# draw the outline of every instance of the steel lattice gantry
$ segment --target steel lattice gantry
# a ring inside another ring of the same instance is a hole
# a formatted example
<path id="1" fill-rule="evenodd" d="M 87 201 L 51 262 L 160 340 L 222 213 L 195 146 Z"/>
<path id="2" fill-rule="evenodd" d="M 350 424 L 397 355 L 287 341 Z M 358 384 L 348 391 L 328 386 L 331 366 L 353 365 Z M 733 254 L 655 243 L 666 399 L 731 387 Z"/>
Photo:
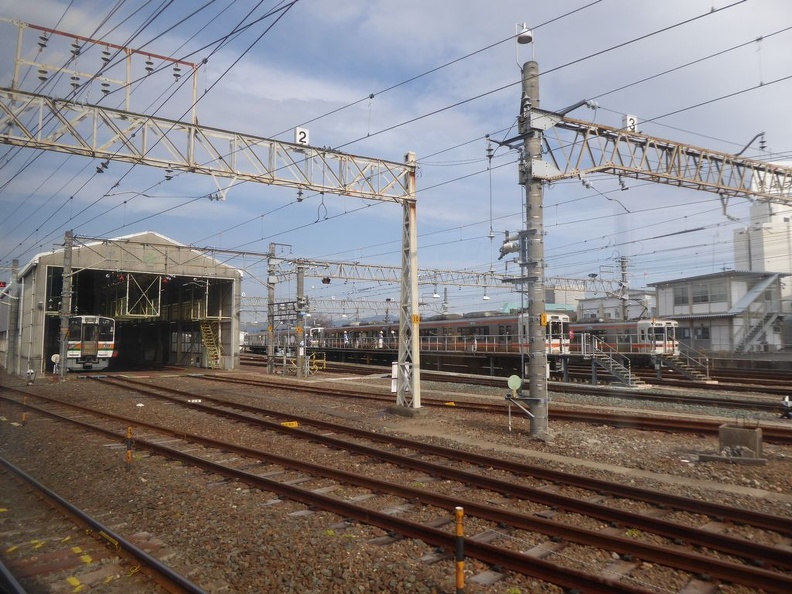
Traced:
<path id="1" fill-rule="evenodd" d="M 306 276 L 319 277 L 328 277 L 338 279 L 364 281 L 379 283 L 399 283 L 402 276 L 402 268 L 394 266 L 362 264 L 358 262 L 325 261 L 308 259 L 290 259 L 278 258 L 279 263 L 285 264 L 278 267 L 276 274 L 280 280 L 293 276 L 296 272 L 298 267 L 302 268 Z M 418 285 L 433 285 L 431 284 L 462 286 L 502 286 L 501 276 L 490 272 L 483 272 L 424 269 L 418 269 Z"/>
<path id="2" fill-rule="evenodd" d="M 0 141 L 6 144 L 132 163 L 191 173 L 198 173 L 240 181 L 248 181 L 396 203 L 414 199 L 408 189 L 408 177 L 414 166 L 291 143 L 94 105 L 89 105 L 6 88 L 0 88 Z M 24 122 L 34 122 L 34 128 Z"/>
<path id="3" fill-rule="evenodd" d="M 623 128 L 615 128 L 565 117 L 553 112 L 530 109 L 531 128 L 543 131 L 543 157 L 531 161 L 531 170 L 534 177 L 549 182 L 597 173 L 607 173 L 632 177 L 665 184 L 717 193 L 722 197 L 750 197 L 788 204 L 792 202 L 792 168 L 697 147 L 647 135 Z"/>
<path id="4" fill-rule="evenodd" d="M 400 306 L 398 405 L 420 409 L 420 386 L 418 329 L 419 325 L 415 178 L 416 170 L 415 154 L 407 153 L 403 163 L 352 155 L 302 144 L 285 142 L 127 111 L 92 105 L 6 88 L 0 88 L 0 142 L 11 145 L 151 166 L 168 170 L 202 174 L 239 181 L 248 181 L 401 204 L 403 208 L 402 269 Z"/>
<path id="5" fill-rule="evenodd" d="M 318 277 L 329 277 L 334 279 L 389 283 L 399 283 L 402 276 L 401 268 L 393 266 L 362 264 L 358 262 L 339 262 L 304 259 L 295 259 L 277 258 L 276 277 L 280 282 L 297 274 L 297 268 L 301 266 L 305 276 Z M 491 271 L 481 272 L 458 270 L 418 269 L 418 285 L 426 285 L 500 288 L 507 282 L 513 283 L 513 279 L 505 275 L 497 274 Z M 556 289 L 582 291 L 591 291 L 597 293 L 617 292 L 623 288 L 623 283 L 617 280 L 597 278 L 582 279 L 558 277 L 545 277 L 545 286 Z"/>

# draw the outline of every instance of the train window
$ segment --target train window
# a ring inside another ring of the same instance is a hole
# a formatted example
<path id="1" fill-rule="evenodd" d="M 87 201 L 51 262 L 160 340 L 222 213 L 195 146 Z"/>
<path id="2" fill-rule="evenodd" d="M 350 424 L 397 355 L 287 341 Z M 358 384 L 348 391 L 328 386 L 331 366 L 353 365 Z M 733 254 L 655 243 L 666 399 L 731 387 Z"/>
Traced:
<path id="1" fill-rule="evenodd" d="M 83 327 L 83 335 L 82 337 L 83 341 L 89 342 L 98 341 L 98 326 L 95 324 L 85 324 Z"/>
<path id="2" fill-rule="evenodd" d="M 73 340 L 80 340 L 81 335 L 82 331 L 81 329 L 82 325 L 82 320 L 79 318 L 75 318 L 70 320 L 68 330 L 68 336 Z"/>
<path id="3" fill-rule="evenodd" d="M 112 319 L 104 318 L 99 318 L 99 333 L 98 338 L 102 341 L 109 341 L 113 340 L 114 334 L 114 322 Z"/>

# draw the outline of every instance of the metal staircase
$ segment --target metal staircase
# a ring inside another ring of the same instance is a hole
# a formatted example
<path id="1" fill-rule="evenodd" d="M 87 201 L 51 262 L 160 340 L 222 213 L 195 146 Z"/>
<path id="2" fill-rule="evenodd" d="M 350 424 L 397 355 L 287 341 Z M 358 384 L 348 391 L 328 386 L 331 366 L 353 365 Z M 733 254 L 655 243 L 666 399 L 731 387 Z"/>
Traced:
<path id="1" fill-rule="evenodd" d="M 582 345 L 584 345 L 584 356 L 592 360 L 592 364 L 605 370 L 614 378 L 619 382 L 629 387 L 636 387 L 645 386 L 646 384 L 631 372 L 631 363 L 629 359 L 595 336 L 589 335 L 583 337 Z"/>
<path id="2" fill-rule="evenodd" d="M 207 364 L 209 368 L 214 369 L 219 368 L 221 363 L 221 346 L 219 342 L 218 334 L 215 330 L 215 323 L 207 319 L 202 319 L 200 322 L 201 336 L 204 347 L 206 351 L 207 359 Z"/>
<path id="3" fill-rule="evenodd" d="M 759 337 L 765 334 L 769 328 L 773 325 L 780 316 L 777 312 L 771 312 L 766 314 L 758 321 L 752 325 L 740 342 L 735 347 L 735 352 L 747 353 Z"/>
<path id="4" fill-rule="evenodd" d="M 665 366 L 679 373 L 691 381 L 710 382 L 708 361 L 705 356 L 705 361 L 703 364 L 698 358 L 683 354 L 678 355 L 663 355 L 659 356 L 660 363 Z"/>

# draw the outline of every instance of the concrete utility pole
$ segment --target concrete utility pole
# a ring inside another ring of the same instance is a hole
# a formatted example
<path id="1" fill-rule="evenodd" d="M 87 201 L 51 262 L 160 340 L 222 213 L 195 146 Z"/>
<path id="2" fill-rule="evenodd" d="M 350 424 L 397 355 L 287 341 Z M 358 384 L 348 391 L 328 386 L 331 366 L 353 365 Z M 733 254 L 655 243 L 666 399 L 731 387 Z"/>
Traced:
<path id="1" fill-rule="evenodd" d="M 67 364 L 69 320 L 71 309 L 72 279 L 72 262 L 73 232 L 68 230 L 65 234 L 64 253 L 64 258 L 61 301 L 60 314 L 60 341 L 59 362 L 60 380 L 65 382 L 67 370 Z"/>
<path id="2" fill-rule="evenodd" d="M 628 259 L 625 255 L 620 257 L 621 277 L 621 288 L 619 296 L 621 301 L 621 312 L 622 320 L 627 321 L 629 317 L 629 298 L 628 275 Z"/>
<path id="3" fill-rule="evenodd" d="M 537 62 L 529 61 L 524 64 L 522 71 L 523 92 L 519 120 L 519 131 L 523 139 L 524 161 L 521 168 L 520 182 L 525 188 L 525 231 L 521 235 L 521 278 L 523 290 L 528 286 L 528 352 L 529 410 L 532 415 L 530 422 L 530 436 L 544 440 L 548 433 L 548 408 L 546 375 L 547 361 L 545 330 L 544 259 L 543 198 L 543 181 L 534 176 L 534 169 L 542 158 L 542 130 L 531 125 L 532 110 L 539 106 L 539 71 Z"/>
<path id="4" fill-rule="evenodd" d="M 16 375 L 20 374 L 20 366 L 17 358 L 20 346 L 19 325 L 19 301 L 18 297 L 19 293 L 16 283 L 19 272 L 19 260 L 15 258 L 12 262 L 11 275 L 8 291 L 9 298 L 9 308 L 8 347 L 6 361 L 6 369 L 13 371 Z M 30 368 L 29 362 L 27 367 Z"/>

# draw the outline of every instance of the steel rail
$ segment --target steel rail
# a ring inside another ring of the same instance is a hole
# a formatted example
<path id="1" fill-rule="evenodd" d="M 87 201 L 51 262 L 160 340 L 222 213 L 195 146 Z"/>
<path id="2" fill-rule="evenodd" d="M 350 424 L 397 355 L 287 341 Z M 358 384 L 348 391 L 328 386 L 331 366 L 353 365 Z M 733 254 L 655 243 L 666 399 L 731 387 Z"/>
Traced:
<path id="1" fill-rule="evenodd" d="M 670 539 L 682 540 L 744 558 L 751 562 L 758 558 L 777 567 L 792 568 L 792 558 L 787 550 L 749 542 L 744 539 L 703 531 L 687 526 L 554 493 L 437 464 L 347 441 L 328 435 L 318 435 L 313 432 L 281 425 L 280 423 L 223 411 L 196 402 L 198 409 L 214 414 L 221 414 L 236 421 L 251 423 L 292 437 L 296 435 L 310 441 L 365 456 L 374 457 L 397 466 L 411 468 L 428 474 L 497 492 L 506 496 L 520 498 L 572 513 L 579 513 L 606 521 L 652 532 Z M 138 425 L 209 446 L 249 456 L 258 452 L 206 438 L 137 421 Z M 284 466 L 297 467 L 308 472 L 325 474 L 336 471 L 266 453 L 267 457 Z M 554 535 L 553 529 L 541 529 L 551 524 L 534 525 L 527 529 Z M 345 482 L 358 482 L 354 475 L 348 476 L 335 474 L 331 478 Z M 777 518 L 771 516 L 766 528 L 778 532 Z M 157 397 L 162 397 L 144 388 L 132 388 L 141 393 Z M 337 431 L 339 426 L 327 423 L 322 428 Z M 355 431 L 354 437 L 368 438 L 367 432 Z M 415 492 L 399 494 L 409 499 L 416 497 Z M 376 492 L 382 485 L 364 484 Z M 468 463 L 472 461 L 466 457 L 458 456 L 459 460 Z M 277 415 L 276 411 L 264 410 L 268 416 Z M 483 517 L 502 523 L 502 518 Z M 414 443 L 410 447 L 424 451 L 418 444 Z M 122 417 L 123 422 L 136 422 Z M 313 424 L 310 419 L 299 421 Z M 388 439 L 375 441 L 392 442 Z M 475 514 L 468 509 L 468 515 Z M 261 411 L 254 408 L 251 412 Z"/>
<path id="2" fill-rule="evenodd" d="M 792 518 L 788 519 L 740 508 L 735 508 L 684 497 L 669 495 L 660 496 L 656 491 L 623 485 L 602 480 L 569 474 L 539 466 L 503 460 L 435 445 L 393 436 L 384 437 L 373 433 L 345 426 L 344 432 L 371 440 L 398 444 L 403 447 L 418 449 L 425 453 L 464 461 L 487 467 L 492 467 L 519 474 L 526 474 L 555 483 L 563 483 L 616 496 L 642 500 L 661 506 L 672 506 L 678 509 L 720 517 L 731 515 L 734 521 L 792 535 Z M 339 426 L 318 420 L 289 413 L 285 413 L 216 399 L 210 396 L 202 396 L 202 400 L 213 401 L 244 410 L 282 416 L 321 428 L 339 431 Z M 293 386 L 281 383 L 268 383 L 266 387 L 275 387 L 287 390 L 302 390 L 303 386 Z M 218 381 L 216 376 L 195 376 L 201 379 Z M 169 391 L 173 389 L 156 386 L 157 388 Z M 460 408 L 460 403 L 455 403 L 454 408 Z M 369 395 L 379 400 L 383 397 Z M 124 380 L 128 382 L 136 383 L 135 380 Z"/>
<path id="3" fill-rule="evenodd" d="M 723 398 L 707 396 L 695 396 L 684 394 L 673 394 L 652 392 L 644 390 L 636 393 L 620 389 L 614 392 L 612 387 L 607 385 L 593 386 L 591 384 L 553 381 L 549 383 L 551 392 L 566 393 L 605 395 L 631 400 L 640 400 L 741 409 L 746 410 L 772 412 L 780 411 L 782 406 L 780 401 L 739 400 L 735 398 Z M 453 382 L 502 388 L 505 381 L 501 377 L 481 376 L 461 376 L 446 372 L 435 372 L 423 369 L 421 378 L 425 381 Z M 742 384 L 703 384 L 686 380 L 665 378 L 657 384 L 662 385 L 708 390 L 734 391 L 741 394 L 748 390 Z M 341 369 L 333 369 L 333 363 L 329 362 L 324 370 L 332 373 L 340 371 L 354 373 L 364 373 L 373 369 L 382 370 L 383 376 L 390 375 L 390 371 L 381 367 L 360 365 L 348 365 Z M 766 388 L 771 390 L 769 394 L 788 394 L 791 390 L 767 386 L 760 389 L 753 383 L 751 392 L 761 391 Z M 265 366 L 267 362 L 254 359 L 239 358 L 243 365 L 255 367 Z M 583 379 L 590 378 L 590 372 L 576 374 Z"/>
<path id="4" fill-rule="evenodd" d="M 117 546 L 119 550 L 132 559 L 141 564 L 141 569 L 154 581 L 168 591 L 175 593 L 206 594 L 206 591 L 191 582 L 160 561 L 81 510 L 8 461 L 0 457 L 0 464 L 6 471 L 22 480 L 41 494 L 51 503 L 71 517 L 97 534 L 101 534 L 108 542 Z"/>
<path id="5" fill-rule="evenodd" d="M 683 432 L 716 435 L 724 421 L 690 420 L 674 419 L 669 417 L 635 416 L 599 411 L 588 409 L 584 412 L 571 411 L 559 408 L 551 408 L 551 415 L 557 420 L 576 422 L 606 424 L 619 427 L 666 432 Z M 323 395 L 386 401 L 385 397 L 379 394 L 352 393 L 342 390 L 309 385 L 291 386 L 279 382 L 263 380 L 254 380 L 206 375 L 194 375 L 207 380 L 284 389 L 296 389 L 311 393 Z M 792 443 L 792 429 L 766 425 L 762 427 L 763 439 L 769 442 L 788 445 Z M 503 411 L 502 405 L 485 403 L 455 402 L 454 406 L 459 409 L 497 414 Z M 428 398 L 422 398 L 422 404 L 428 407 L 447 407 L 447 401 Z M 621 393 L 614 396 L 622 397 Z"/>
<path id="6" fill-rule="evenodd" d="M 704 572 L 716 578 L 753 587 L 761 587 L 770 592 L 786 592 L 792 585 L 792 577 L 764 570 L 709 558 L 699 554 L 673 550 L 664 546 L 641 543 L 633 539 L 606 535 L 600 532 L 577 528 L 546 520 L 440 495 L 321 466 L 215 440 L 187 434 L 143 423 L 147 427 L 213 448 L 274 462 L 280 465 L 367 488 L 374 492 L 387 492 L 408 500 L 452 510 L 461 504 L 469 515 L 475 515 L 493 521 L 591 546 L 613 550 L 625 555 L 633 555 L 655 563 L 666 565 L 672 560 L 675 568 L 693 572 L 697 575 Z M 231 477 L 301 502 L 307 505 L 317 505 L 314 492 L 287 485 L 284 492 L 282 483 L 240 470 L 236 470 L 148 440 L 136 440 L 144 448 L 168 457 Z M 449 548 L 451 543 L 438 543 L 433 540 L 438 532 L 447 540 L 448 534 L 404 519 L 405 526 L 398 531 L 405 536 Z M 353 512 L 345 502 L 319 495 L 322 508 L 372 524 L 367 518 L 372 513 L 370 509 L 351 506 L 358 512 Z M 43 411 L 84 427 L 122 438 L 123 434 Z M 741 541 L 739 553 L 744 556 L 756 545 L 748 541 Z M 486 555 L 478 558 L 489 563 L 505 566 Z M 380 528 L 394 530 L 389 522 L 382 524 L 374 522 Z M 116 416 L 97 411 L 87 410 L 99 416 Z M 373 512 L 388 519 L 393 516 Z M 308 438 L 315 439 L 315 435 L 309 433 Z M 72 405 L 53 400 L 54 403 Z M 468 478 L 474 475 L 463 473 Z"/>
<path id="7" fill-rule="evenodd" d="M 407 538 L 414 538 L 435 547 L 453 551 L 456 545 L 455 536 L 434 528 L 340 500 L 240 470 L 236 470 L 150 441 L 137 439 L 136 443 L 157 454 L 238 480 L 258 488 L 301 503 L 314 508 L 318 507 L 342 517 L 380 528 L 390 533 L 397 533 Z M 465 538 L 465 552 L 467 557 L 478 559 L 484 562 L 568 588 L 577 588 L 593 594 L 651 594 L 650 590 L 630 586 L 605 577 L 592 575 L 570 568 L 562 568 L 547 561 Z M 84 421 L 73 419 L 27 404 L 26 406 L 43 414 L 107 436 L 123 439 L 123 433 L 92 425 Z M 58 404 L 70 404 L 54 400 Z M 357 476 L 350 474 L 350 478 Z"/>
<path id="8" fill-rule="evenodd" d="M 6 594 L 27 594 L 27 592 L 4 563 L 0 561 L 0 590 Z"/>

